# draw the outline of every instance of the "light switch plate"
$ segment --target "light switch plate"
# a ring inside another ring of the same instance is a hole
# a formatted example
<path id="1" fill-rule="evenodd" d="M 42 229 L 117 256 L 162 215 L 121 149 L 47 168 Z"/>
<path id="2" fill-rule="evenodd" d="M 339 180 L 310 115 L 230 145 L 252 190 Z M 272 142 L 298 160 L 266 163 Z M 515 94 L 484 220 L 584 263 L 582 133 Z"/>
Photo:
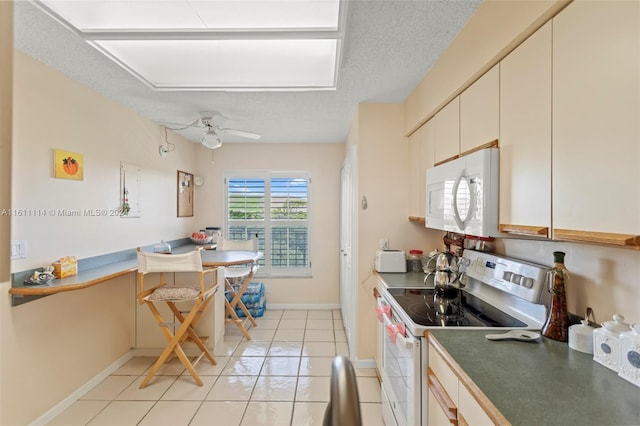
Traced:
<path id="1" fill-rule="evenodd" d="M 23 259 L 27 258 L 27 240 L 11 240 L 11 260 Z"/>

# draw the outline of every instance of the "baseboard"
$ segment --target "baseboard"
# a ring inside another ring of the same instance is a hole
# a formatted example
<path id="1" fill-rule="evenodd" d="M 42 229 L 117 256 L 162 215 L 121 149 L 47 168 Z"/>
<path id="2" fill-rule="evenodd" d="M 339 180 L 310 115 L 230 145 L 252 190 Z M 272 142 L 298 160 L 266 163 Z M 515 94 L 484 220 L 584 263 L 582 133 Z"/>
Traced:
<path id="1" fill-rule="evenodd" d="M 336 309 L 340 309 L 340 304 L 271 304 L 267 302 L 266 310 L 272 309 L 285 310 L 319 310 Z"/>
<path id="2" fill-rule="evenodd" d="M 354 366 L 355 368 L 362 369 L 376 369 L 377 367 L 375 359 L 359 359 L 355 361 Z"/>
<path id="3" fill-rule="evenodd" d="M 157 358 L 161 355 L 165 348 L 134 348 L 132 350 L 133 356 L 140 357 L 152 357 Z M 202 352 L 196 347 L 191 345 L 186 347 L 182 346 L 185 353 L 188 357 L 194 357 L 199 356 Z M 209 347 L 209 351 L 213 351 L 214 348 Z"/>
<path id="4" fill-rule="evenodd" d="M 78 400 L 86 393 L 105 379 L 128 361 L 134 356 L 134 352 L 132 349 L 109 366 L 73 392 L 42 415 L 29 425 L 32 426 L 42 426 L 47 424 Z"/>

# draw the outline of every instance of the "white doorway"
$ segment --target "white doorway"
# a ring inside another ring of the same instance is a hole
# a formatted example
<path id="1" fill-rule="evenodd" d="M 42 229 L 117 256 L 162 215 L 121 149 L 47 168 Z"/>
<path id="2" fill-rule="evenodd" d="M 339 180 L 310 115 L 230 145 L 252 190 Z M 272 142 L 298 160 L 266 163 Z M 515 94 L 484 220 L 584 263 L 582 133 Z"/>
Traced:
<path id="1" fill-rule="evenodd" d="M 357 191 L 357 145 L 351 145 L 348 149 L 341 171 L 340 233 L 340 298 L 342 318 L 349 347 L 350 356 L 351 360 L 356 360 L 356 348 L 357 288 L 357 216 L 358 212 Z"/>

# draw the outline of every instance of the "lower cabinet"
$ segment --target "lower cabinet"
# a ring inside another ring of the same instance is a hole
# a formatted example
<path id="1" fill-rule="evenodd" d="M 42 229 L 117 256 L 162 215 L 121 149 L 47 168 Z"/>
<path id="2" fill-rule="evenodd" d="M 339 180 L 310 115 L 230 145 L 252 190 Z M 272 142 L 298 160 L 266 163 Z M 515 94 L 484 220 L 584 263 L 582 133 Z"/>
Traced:
<path id="1" fill-rule="evenodd" d="M 461 379 L 451 367 L 449 362 L 440 354 L 430 340 L 428 352 L 428 368 L 427 375 L 428 397 L 428 426 L 463 425 L 475 426 L 494 425 L 507 425 L 510 423 L 484 397 L 482 403 L 468 390 L 471 388 L 478 392 L 474 384 L 467 378 Z"/>

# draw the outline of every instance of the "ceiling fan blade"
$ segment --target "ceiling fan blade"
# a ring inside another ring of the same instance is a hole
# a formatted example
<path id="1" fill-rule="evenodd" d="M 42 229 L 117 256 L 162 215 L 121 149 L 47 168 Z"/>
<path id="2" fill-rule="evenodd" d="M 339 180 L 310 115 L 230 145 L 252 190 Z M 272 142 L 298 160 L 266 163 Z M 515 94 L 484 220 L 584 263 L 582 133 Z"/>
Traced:
<path id="1" fill-rule="evenodd" d="M 257 133 L 240 130 L 234 129 L 224 128 L 219 130 L 227 134 L 256 140 L 261 138 L 261 135 Z"/>

